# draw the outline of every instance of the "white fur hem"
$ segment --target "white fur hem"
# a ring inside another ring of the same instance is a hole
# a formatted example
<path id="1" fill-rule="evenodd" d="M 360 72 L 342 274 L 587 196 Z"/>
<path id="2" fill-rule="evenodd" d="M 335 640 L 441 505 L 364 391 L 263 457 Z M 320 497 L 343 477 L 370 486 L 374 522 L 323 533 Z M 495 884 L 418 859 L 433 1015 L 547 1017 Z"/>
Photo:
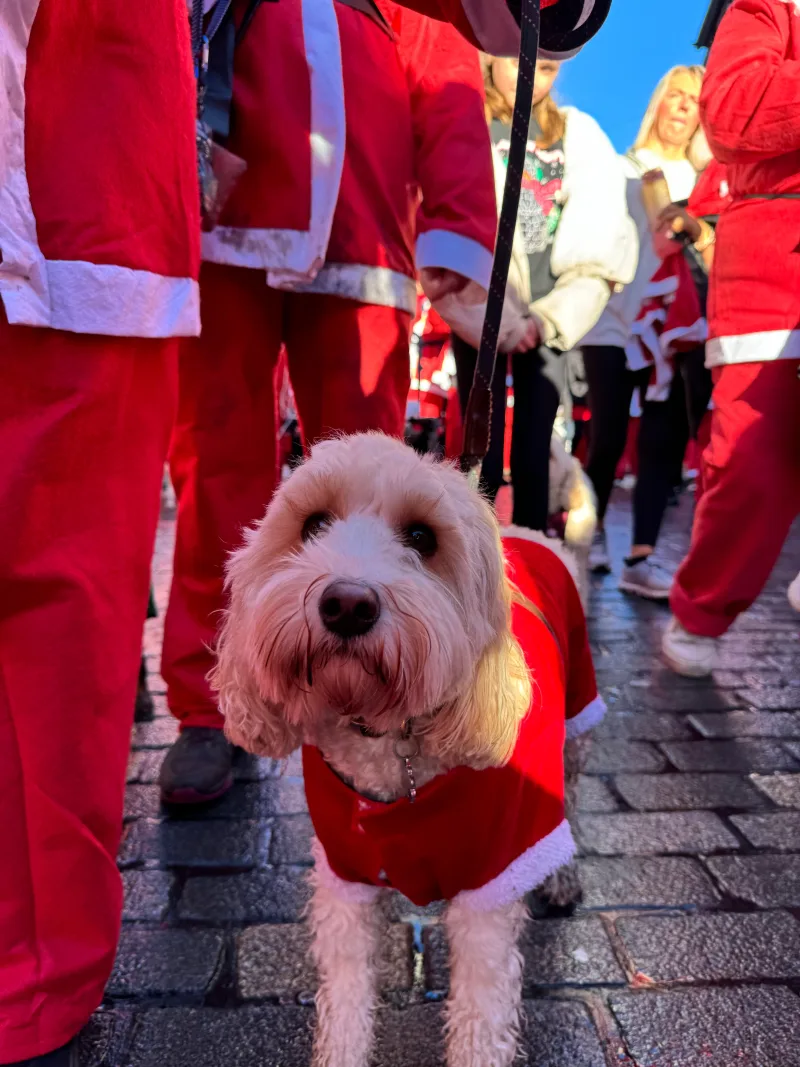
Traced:
<path id="1" fill-rule="evenodd" d="M 363 883 L 346 881 L 334 873 L 329 864 L 324 848 L 318 838 L 314 837 L 311 846 L 311 850 L 319 883 L 344 902 L 354 904 L 371 904 L 380 892 L 380 887 L 370 885 Z"/>
<path id="2" fill-rule="evenodd" d="M 548 536 L 540 531 L 536 531 L 528 528 L 511 525 L 501 528 L 501 537 L 524 540 L 544 546 L 554 553 L 566 567 L 576 584 L 578 580 L 578 572 L 577 563 L 573 555 L 567 550 L 559 539 Z"/>
<path id="3" fill-rule="evenodd" d="M 597 696 L 579 713 L 566 721 L 566 740 L 572 740 L 598 725 L 602 720 L 607 709 L 605 703 L 601 697 Z"/>
<path id="4" fill-rule="evenodd" d="M 539 886 L 554 872 L 571 861 L 576 853 L 576 846 L 568 823 L 565 818 L 553 831 L 519 856 L 498 876 L 478 889 L 461 891 L 454 899 L 466 907 L 479 912 L 485 912 L 506 906 L 519 900 L 528 892 Z"/>

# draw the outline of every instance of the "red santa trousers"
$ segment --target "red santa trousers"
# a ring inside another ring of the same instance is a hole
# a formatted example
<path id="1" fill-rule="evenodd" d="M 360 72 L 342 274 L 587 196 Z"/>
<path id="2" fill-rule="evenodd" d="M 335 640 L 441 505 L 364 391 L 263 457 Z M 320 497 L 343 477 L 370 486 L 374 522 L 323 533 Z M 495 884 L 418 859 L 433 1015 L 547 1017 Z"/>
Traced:
<path id="1" fill-rule="evenodd" d="M 284 343 L 300 421 L 307 444 L 332 431 L 381 430 L 392 435 L 402 435 L 410 380 L 409 359 L 410 314 L 400 310 L 327 295 L 286 293 L 268 288 L 262 271 L 205 263 L 200 279 L 202 337 L 185 343 L 181 358 L 179 413 L 171 447 L 170 465 L 178 502 L 178 524 L 172 588 L 165 624 L 162 673 L 167 683 L 169 707 L 183 726 L 223 726 L 215 700 L 206 681 L 220 611 L 225 605 L 223 589 L 224 565 L 229 551 L 241 544 L 243 528 L 261 518 L 277 484 L 276 398 L 275 369 Z"/>
<path id="2" fill-rule="evenodd" d="M 0 1062 L 7 1063 L 46 1053 L 71 1039 L 101 1001 L 115 955 L 123 893 L 115 861 L 122 823 L 123 795 L 160 486 L 177 391 L 177 341 L 109 338 L 8 325 L 0 306 L 0 685 Z"/>
<path id="3" fill-rule="evenodd" d="M 774 362 L 733 364 L 714 368 L 714 392 L 710 442 L 703 456 L 703 493 L 697 507 L 689 553 L 677 573 L 670 601 L 676 619 L 690 632 L 714 638 L 724 633 L 740 613 L 748 609 L 762 590 L 779 555 L 795 517 L 800 513 L 800 385 L 797 360 L 778 360 Z"/>

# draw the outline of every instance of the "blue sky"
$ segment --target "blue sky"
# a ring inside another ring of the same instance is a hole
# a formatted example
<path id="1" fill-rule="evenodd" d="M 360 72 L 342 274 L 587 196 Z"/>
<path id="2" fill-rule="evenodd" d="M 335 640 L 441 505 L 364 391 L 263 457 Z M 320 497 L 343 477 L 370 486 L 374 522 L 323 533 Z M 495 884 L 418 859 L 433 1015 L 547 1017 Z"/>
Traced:
<path id="1" fill-rule="evenodd" d="M 619 151 L 625 151 L 631 144 L 652 91 L 662 74 L 673 65 L 705 62 L 705 51 L 694 48 L 694 44 L 707 8 L 707 0 L 612 0 L 610 13 L 602 29 L 577 57 L 565 64 L 559 77 L 556 95 L 561 103 L 574 105 L 596 118 Z"/>

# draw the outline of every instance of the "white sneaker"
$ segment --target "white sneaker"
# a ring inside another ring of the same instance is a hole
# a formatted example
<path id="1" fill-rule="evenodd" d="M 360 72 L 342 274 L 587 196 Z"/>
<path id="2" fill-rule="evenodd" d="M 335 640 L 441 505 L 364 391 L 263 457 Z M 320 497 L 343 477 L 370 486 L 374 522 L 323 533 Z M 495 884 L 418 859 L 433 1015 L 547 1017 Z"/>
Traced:
<path id="1" fill-rule="evenodd" d="M 678 674 L 688 677 L 704 677 L 710 675 L 716 666 L 717 658 L 717 639 L 693 634 L 684 629 L 675 617 L 671 618 L 662 638 L 662 653 L 669 667 Z"/>
<path id="2" fill-rule="evenodd" d="M 619 583 L 619 589 L 652 600 L 668 600 L 670 593 L 674 576 L 650 556 L 632 565 L 624 564 Z"/>
<path id="3" fill-rule="evenodd" d="M 788 588 L 788 599 L 790 604 L 795 611 L 800 612 L 800 574 L 798 574 Z"/>
<path id="4" fill-rule="evenodd" d="M 589 570 L 595 574 L 608 574 L 611 570 L 611 562 L 608 552 L 605 531 L 602 529 L 597 529 L 595 533 L 590 547 L 588 560 Z"/>

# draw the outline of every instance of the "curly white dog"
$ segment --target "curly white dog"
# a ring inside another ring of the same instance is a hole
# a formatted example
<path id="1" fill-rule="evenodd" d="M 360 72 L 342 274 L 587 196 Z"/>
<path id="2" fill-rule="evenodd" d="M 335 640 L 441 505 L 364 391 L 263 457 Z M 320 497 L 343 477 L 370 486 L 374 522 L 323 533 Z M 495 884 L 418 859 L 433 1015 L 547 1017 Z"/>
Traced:
<path id="1" fill-rule="evenodd" d="M 317 837 L 310 918 L 320 982 L 315 1067 L 366 1067 L 372 1047 L 376 955 L 380 937 L 376 895 L 397 888 L 418 904 L 448 899 L 445 923 L 451 949 L 451 992 L 446 1015 L 447 1061 L 452 1067 L 508 1067 L 517 1053 L 523 962 L 517 943 L 527 913 L 522 896 L 570 862 L 575 848 L 564 812 L 564 744 L 602 717 L 579 595 L 555 543 L 526 531 L 510 531 L 502 542 L 493 512 L 456 469 L 419 456 L 401 443 L 372 433 L 325 442 L 277 493 L 264 518 L 229 564 L 231 606 L 221 634 L 215 678 L 229 738 L 251 751 L 281 758 L 303 743 L 305 787 Z"/>

